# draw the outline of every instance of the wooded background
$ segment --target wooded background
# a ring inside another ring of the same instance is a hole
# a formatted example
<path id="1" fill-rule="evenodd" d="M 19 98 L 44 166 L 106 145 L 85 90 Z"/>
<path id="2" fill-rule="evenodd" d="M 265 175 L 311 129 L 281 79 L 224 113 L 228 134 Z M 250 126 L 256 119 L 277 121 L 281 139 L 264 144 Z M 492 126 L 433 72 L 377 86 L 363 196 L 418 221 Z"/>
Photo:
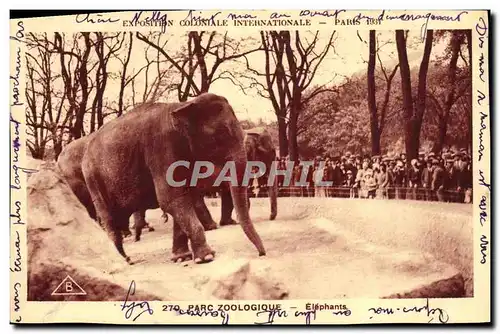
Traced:
<path id="1" fill-rule="evenodd" d="M 420 32 L 372 30 L 368 32 L 353 32 L 349 42 L 337 40 L 338 32 L 261 31 L 249 36 L 210 32 L 191 32 L 174 37 L 154 32 L 147 34 L 124 32 L 115 33 L 85 32 L 74 34 L 29 34 L 27 40 L 27 83 L 25 92 L 27 101 L 28 149 L 32 157 L 40 159 L 56 159 L 65 144 L 99 129 L 105 123 L 131 110 L 133 106 L 148 101 L 185 101 L 204 92 L 213 91 L 214 83 L 222 81 L 239 89 L 238 96 L 228 96 L 230 101 L 238 101 L 240 95 L 263 99 L 275 116 L 273 122 L 240 118 L 243 127 L 264 126 L 272 133 L 281 156 L 289 156 L 291 160 L 320 156 L 340 156 L 346 152 L 366 154 L 406 153 L 409 161 L 418 155 L 419 150 L 439 152 L 448 147 L 471 149 L 472 139 L 471 30 L 436 31 L 428 30 L 423 41 Z M 331 68 L 329 60 L 338 56 L 337 49 L 350 47 L 354 42 L 362 47 L 359 57 L 365 69 L 343 76 L 340 68 Z"/>

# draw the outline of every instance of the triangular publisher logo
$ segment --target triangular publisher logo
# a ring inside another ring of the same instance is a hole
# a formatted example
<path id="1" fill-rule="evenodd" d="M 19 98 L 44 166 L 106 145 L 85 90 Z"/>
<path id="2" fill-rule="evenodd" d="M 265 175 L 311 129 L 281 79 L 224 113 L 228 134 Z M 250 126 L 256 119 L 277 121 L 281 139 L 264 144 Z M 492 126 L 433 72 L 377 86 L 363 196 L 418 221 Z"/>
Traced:
<path id="1" fill-rule="evenodd" d="M 52 293 L 51 295 L 87 295 L 87 294 L 68 274 L 65 279 L 60 283 Z"/>

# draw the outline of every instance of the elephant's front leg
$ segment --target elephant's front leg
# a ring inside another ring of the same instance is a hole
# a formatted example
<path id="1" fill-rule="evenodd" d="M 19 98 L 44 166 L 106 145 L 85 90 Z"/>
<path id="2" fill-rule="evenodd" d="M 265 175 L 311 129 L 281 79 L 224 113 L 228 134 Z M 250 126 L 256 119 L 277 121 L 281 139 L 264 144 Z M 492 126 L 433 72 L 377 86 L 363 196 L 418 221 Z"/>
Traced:
<path id="1" fill-rule="evenodd" d="M 232 212 L 234 208 L 233 202 L 230 191 L 226 188 L 222 188 L 220 194 L 221 192 L 221 217 L 220 224 L 221 226 L 228 225 L 234 225 L 238 223 L 236 221 L 232 219 Z"/>
<path id="2" fill-rule="evenodd" d="M 188 250 L 187 239 L 191 241 L 191 246 L 195 263 L 203 263 L 213 261 L 215 253 L 208 245 L 206 241 L 204 229 L 197 217 L 194 209 L 191 196 L 187 194 L 178 198 L 172 203 L 170 211 L 173 217 L 174 223 L 174 232 L 173 249 L 175 261 L 178 261 L 180 257 L 177 255 L 185 254 Z"/>
<path id="3" fill-rule="evenodd" d="M 213 219 L 204 201 L 203 194 L 199 191 L 193 188 L 192 193 L 193 203 L 196 214 L 202 225 L 206 231 L 217 229 L 217 225 Z"/>
<path id="4" fill-rule="evenodd" d="M 189 248 L 188 243 L 188 238 L 186 234 L 182 230 L 179 225 L 174 220 L 173 231 L 173 238 L 172 255 L 171 260 L 175 262 L 182 262 L 186 261 L 191 260 L 193 255 Z"/>

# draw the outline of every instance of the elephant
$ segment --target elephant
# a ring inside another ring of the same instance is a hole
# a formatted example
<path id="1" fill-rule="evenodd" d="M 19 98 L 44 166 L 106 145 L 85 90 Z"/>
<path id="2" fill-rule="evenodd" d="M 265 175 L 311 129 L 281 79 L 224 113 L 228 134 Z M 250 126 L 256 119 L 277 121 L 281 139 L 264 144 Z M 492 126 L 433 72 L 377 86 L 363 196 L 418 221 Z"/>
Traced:
<path id="1" fill-rule="evenodd" d="M 90 217 L 95 220 L 97 219 L 95 209 L 82 172 L 81 165 L 85 150 L 88 142 L 92 139 L 95 134 L 95 132 L 71 142 L 63 149 L 57 160 L 57 164 L 60 172 L 67 183 L 80 202 L 87 210 Z M 147 228 L 151 231 L 155 230 L 145 220 L 145 212 L 138 211 L 133 214 L 134 226 L 136 231 L 135 234 L 135 240 L 138 241 L 140 237 L 142 229 Z M 124 236 L 129 236 L 131 233 L 128 227 L 123 230 Z"/>
<path id="2" fill-rule="evenodd" d="M 245 148 L 248 161 L 259 161 L 264 163 L 266 167 L 266 173 L 258 179 L 260 184 L 267 183 L 267 179 L 271 168 L 271 164 L 276 160 L 276 150 L 269 132 L 263 128 L 254 128 L 245 131 Z M 219 223 L 220 226 L 238 224 L 232 217 L 232 212 L 234 208 L 230 192 L 227 187 L 219 187 L 218 190 L 221 196 L 221 219 Z M 270 220 L 274 220 L 277 215 L 277 192 L 278 194 L 277 178 L 275 178 L 272 186 L 269 187 L 269 194 L 271 210 Z M 200 220 L 204 226 L 213 226 L 214 222 L 202 198 L 197 213 Z"/>
<path id="3" fill-rule="evenodd" d="M 173 234 L 172 261 L 194 259 L 195 264 L 213 261 L 215 253 L 207 243 L 204 229 L 196 214 L 193 194 L 197 194 L 197 189 L 184 186 L 173 186 L 165 178 L 169 166 L 180 161 L 188 161 L 188 168 L 177 168 L 173 178 L 188 179 L 194 161 L 207 161 L 212 163 L 219 172 L 228 161 L 234 162 L 238 184 L 231 184 L 230 191 L 239 222 L 245 234 L 258 250 L 259 256 L 264 256 L 266 252 L 262 241 L 253 224 L 249 215 L 247 190 L 241 183 L 246 168 L 247 158 L 244 143 L 244 134 L 232 108 L 226 98 L 210 93 L 204 93 L 187 102 L 169 103 L 152 103 L 142 107 L 143 112 L 132 111 L 107 123 L 89 139 L 81 164 L 83 176 L 94 205 L 96 214 L 100 222 L 106 229 L 118 252 L 127 262 L 133 263 L 124 251 L 122 231 L 128 224 L 128 218 L 135 212 L 159 207 L 174 218 Z M 203 181 L 198 187 L 208 187 L 214 184 L 215 174 Z M 192 252 L 189 250 L 188 241 L 190 241 Z"/>

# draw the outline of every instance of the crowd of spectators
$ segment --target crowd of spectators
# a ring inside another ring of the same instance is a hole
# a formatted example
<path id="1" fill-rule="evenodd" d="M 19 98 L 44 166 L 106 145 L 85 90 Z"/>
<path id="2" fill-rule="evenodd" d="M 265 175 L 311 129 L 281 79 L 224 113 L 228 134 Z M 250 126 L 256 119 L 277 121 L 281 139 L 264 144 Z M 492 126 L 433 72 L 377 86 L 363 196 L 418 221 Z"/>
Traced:
<path id="1" fill-rule="evenodd" d="M 471 158 L 465 150 L 455 151 L 446 151 L 440 154 L 420 152 L 418 158 L 411 160 L 409 164 L 404 153 L 394 156 L 364 156 L 347 153 L 343 156 L 334 158 L 326 157 L 318 157 L 314 159 L 313 167 L 304 172 L 302 164 L 296 161 L 292 176 L 292 182 L 288 185 L 284 184 L 284 176 L 278 176 L 279 196 L 326 197 L 333 197 L 395 199 L 405 199 L 470 203 L 472 199 L 472 177 Z M 267 196 L 264 183 L 259 180 L 258 184 L 254 190 L 254 196 Z M 280 157 L 278 161 L 278 169 L 285 170 L 288 162 L 288 157 Z M 303 173 L 307 173 L 306 185 L 296 186 Z M 331 186 L 321 185 L 319 181 L 331 181 Z"/>

